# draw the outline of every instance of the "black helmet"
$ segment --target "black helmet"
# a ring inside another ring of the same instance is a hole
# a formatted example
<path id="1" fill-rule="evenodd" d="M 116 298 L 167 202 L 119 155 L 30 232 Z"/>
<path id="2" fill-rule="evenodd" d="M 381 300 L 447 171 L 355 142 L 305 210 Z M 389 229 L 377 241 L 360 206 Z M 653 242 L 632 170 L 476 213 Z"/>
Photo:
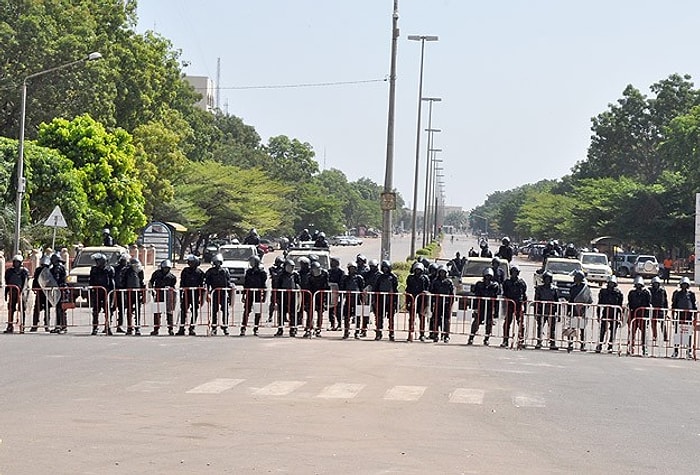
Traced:
<path id="1" fill-rule="evenodd" d="M 217 254 L 213 256 L 211 260 L 212 264 L 216 266 L 217 264 L 219 265 L 223 264 L 223 256 L 221 253 L 217 253 Z"/>
<path id="2" fill-rule="evenodd" d="M 503 245 L 507 245 L 506 246 L 510 244 L 510 238 L 508 237 L 503 237 L 501 241 Z"/>
<path id="3" fill-rule="evenodd" d="M 322 269 L 320 264 L 318 261 L 314 261 L 311 265 L 311 272 L 314 276 L 318 276 L 322 273 L 321 272 Z"/>
<path id="4" fill-rule="evenodd" d="M 161 269 L 171 269 L 172 267 L 172 261 L 169 259 L 164 259 L 160 264 Z"/>
<path id="5" fill-rule="evenodd" d="M 304 256 L 302 256 L 297 261 L 300 267 L 307 267 L 309 266 L 311 262 L 310 259 Z"/>
<path id="6" fill-rule="evenodd" d="M 198 257 L 192 254 L 191 254 L 187 257 L 187 261 L 188 265 L 195 266 L 195 267 L 200 265 L 200 262 Z"/>
<path id="7" fill-rule="evenodd" d="M 377 268 L 379 265 L 379 261 L 376 259 L 371 259 L 368 263 L 369 267 L 372 268 Z"/>
<path id="8" fill-rule="evenodd" d="M 63 263 L 62 259 L 59 253 L 53 253 L 50 257 L 50 261 L 52 264 Z"/>
<path id="9" fill-rule="evenodd" d="M 553 279 L 553 275 L 551 272 L 547 271 L 542 274 L 543 281 L 547 279 L 551 280 L 550 281 L 550 283 Z"/>
<path id="10" fill-rule="evenodd" d="M 330 262 L 331 264 L 335 264 L 340 265 L 340 259 L 338 257 L 332 256 L 334 257 L 330 257 Z"/>
<path id="11" fill-rule="evenodd" d="M 578 269 L 576 269 L 572 274 L 575 282 L 581 282 L 585 279 L 585 275 L 584 272 Z"/>
<path id="12" fill-rule="evenodd" d="M 389 273 L 392 269 L 392 266 L 390 261 L 388 260 L 383 260 L 381 263 L 381 270 L 384 272 L 389 271 Z"/>
<path id="13" fill-rule="evenodd" d="M 367 263 L 367 258 L 362 254 L 358 254 L 356 257 L 356 261 L 358 264 L 361 263 Z"/>
<path id="14" fill-rule="evenodd" d="M 122 265 L 127 263 L 129 258 L 128 254 L 124 253 L 120 254 L 118 261 Z"/>
<path id="15" fill-rule="evenodd" d="M 250 266 L 253 268 L 255 268 L 259 266 L 261 261 L 259 257 L 255 255 L 249 257 L 248 261 Z"/>
<path id="16" fill-rule="evenodd" d="M 435 273 L 437 270 L 439 266 L 435 263 L 431 263 L 428 268 L 429 273 Z"/>
<path id="17" fill-rule="evenodd" d="M 99 264 L 100 263 L 106 263 L 107 258 L 106 257 L 104 254 L 97 252 L 99 253 L 96 253 L 91 256 L 94 261 Z"/>
<path id="18" fill-rule="evenodd" d="M 275 258 L 274 265 L 276 266 L 280 266 L 284 264 L 285 260 L 282 256 L 278 256 Z"/>

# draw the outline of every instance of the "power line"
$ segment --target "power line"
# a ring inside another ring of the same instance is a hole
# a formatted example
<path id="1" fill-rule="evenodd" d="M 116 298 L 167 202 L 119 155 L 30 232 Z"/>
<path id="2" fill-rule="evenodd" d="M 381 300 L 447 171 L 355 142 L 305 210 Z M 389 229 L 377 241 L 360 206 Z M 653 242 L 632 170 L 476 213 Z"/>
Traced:
<path id="1" fill-rule="evenodd" d="M 333 82 L 311 83 L 288 84 L 282 85 L 259 85 L 237 86 L 221 86 L 220 89 L 225 90 L 242 90 L 265 89 L 275 89 L 298 88 L 327 87 L 350 85 L 367 84 L 371 83 L 386 82 L 387 78 L 381 79 L 360 80 L 352 81 L 339 81 Z M 194 88 L 197 90 L 206 90 L 206 88 Z"/>

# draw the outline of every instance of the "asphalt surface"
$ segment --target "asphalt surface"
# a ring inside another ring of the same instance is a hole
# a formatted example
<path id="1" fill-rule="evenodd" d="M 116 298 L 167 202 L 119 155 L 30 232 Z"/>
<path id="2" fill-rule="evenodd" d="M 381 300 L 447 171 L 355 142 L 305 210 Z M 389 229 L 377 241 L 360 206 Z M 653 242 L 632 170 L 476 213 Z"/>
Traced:
<path id="1" fill-rule="evenodd" d="M 335 332 L 310 340 L 270 337 L 272 329 L 264 329 L 261 337 L 91 337 L 72 332 L 63 336 L 44 334 L 0 335 L 2 366 L 0 374 L 0 474 L 72 473 L 455 473 L 696 473 L 700 458 L 700 413 L 697 405 L 700 377 L 694 361 L 528 350 L 518 351 L 478 345 L 467 348 L 464 336 L 455 336 L 450 344 L 356 340 L 342 341 Z M 379 241 L 343 251 L 350 257 L 361 251 L 371 258 Z"/>

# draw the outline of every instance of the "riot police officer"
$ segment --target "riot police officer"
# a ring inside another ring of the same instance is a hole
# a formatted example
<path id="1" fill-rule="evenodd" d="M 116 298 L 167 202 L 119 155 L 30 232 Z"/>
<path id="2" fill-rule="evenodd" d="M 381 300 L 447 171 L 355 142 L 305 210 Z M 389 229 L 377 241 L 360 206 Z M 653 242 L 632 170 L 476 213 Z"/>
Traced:
<path id="1" fill-rule="evenodd" d="M 56 305 L 56 324 L 55 328 L 51 330 L 51 333 L 67 333 L 67 320 L 63 303 L 64 302 L 68 301 L 68 296 L 65 290 L 67 273 L 61 257 L 59 253 L 55 253 L 50 256 L 51 267 L 50 265 L 49 271 L 56 287 L 60 289 L 59 293 L 60 297 Z"/>
<path id="2" fill-rule="evenodd" d="M 356 268 L 358 273 L 364 277 L 365 273 L 368 272 L 369 269 L 367 265 L 367 258 L 362 254 L 358 254 L 355 261 L 356 263 Z"/>
<path id="3" fill-rule="evenodd" d="M 697 304 L 695 294 L 690 289 L 690 279 L 684 276 L 679 283 L 679 288 L 674 291 L 672 295 L 672 302 L 671 306 L 675 315 L 674 317 L 676 333 L 680 330 L 679 325 L 686 325 L 690 323 L 694 320 L 695 316 L 694 312 L 697 311 Z M 674 348 L 673 358 L 679 357 L 679 346 L 677 343 Z M 692 341 L 688 341 L 687 357 L 691 356 Z"/>
<path id="4" fill-rule="evenodd" d="M 344 277 L 340 286 L 340 290 L 345 293 L 344 298 L 344 307 L 343 311 L 344 325 L 344 332 L 343 339 L 349 338 L 349 332 L 351 317 L 355 318 L 356 324 L 356 328 L 354 336 L 357 340 L 360 336 L 360 319 L 357 315 L 357 306 L 364 302 L 364 297 L 362 292 L 365 287 L 364 279 L 358 271 L 358 265 L 354 262 L 347 263 L 348 272 Z"/>
<path id="5" fill-rule="evenodd" d="M 448 276 L 448 271 L 446 266 L 443 265 L 438 268 L 437 277 L 432 283 L 430 289 L 433 299 L 433 309 L 430 328 L 433 341 L 437 343 L 439 336 L 439 331 L 442 332 L 442 339 L 444 343 L 448 343 L 450 339 L 450 330 L 451 318 L 454 290 L 454 286 L 451 280 Z"/>
<path id="6" fill-rule="evenodd" d="M 549 340 L 549 350 L 558 350 L 556 343 L 556 323 L 559 318 L 559 295 L 557 287 L 553 283 L 553 276 L 551 272 L 547 271 L 542 274 L 542 284 L 536 287 L 534 297 L 535 302 L 536 328 L 537 339 L 535 349 L 540 349 L 542 346 L 542 336 L 544 323 L 546 322 L 548 326 Z"/>
<path id="7" fill-rule="evenodd" d="M 522 348 L 524 335 L 523 314 L 523 308 L 527 299 L 527 285 L 523 279 L 519 277 L 520 273 L 520 269 L 515 265 L 510 267 L 510 278 L 505 280 L 503 284 L 503 297 L 508 300 L 505 302 L 506 310 L 506 315 L 503 324 L 503 341 L 500 347 L 507 347 L 509 343 L 509 337 L 514 317 L 518 328 L 518 348 Z"/>
<path id="8" fill-rule="evenodd" d="M 267 274 L 261 266 L 261 262 L 259 256 L 251 256 L 249 259 L 249 267 L 245 273 L 243 286 L 244 288 L 244 309 L 242 325 L 240 331 L 240 336 L 245 336 L 248 323 L 249 315 L 255 304 L 257 304 L 254 313 L 254 321 L 253 334 L 257 336 L 261 317 L 262 308 L 262 304 L 266 299 L 266 288 Z"/>
<path id="9" fill-rule="evenodd" d="M 22 299 L 29 277 L 29 271 L 23 265 L 23 256 L 18 254 L 13 257 L 12 264 L 5 272 L 5 298 L 7 302 L 8 314 L 8 322 L 4 333 L 13 333 L 14 329 L 13 323 L 14 321 L 14 315 L 19 309 L 21 312 L 21 325 L 24 326 L 24 321 L 25 311 Z"/>
<path id="10" fill-rule="evenodd" d="M 48 255 L 43 255 L 40 260 L 40 264 L 34 272 L 32 283 L 32 289 L 35 294 L 35 302 L 33 310 L 33 318 L 30 332 L 36 332 L 38 327 L 40 314 L 44 311 L 44 327 L 45 331 L 49 332 L 49 310 L 50 306 L 47 297 L 42 288 L 40 275 L 45 272 L 49 274 L 50 258 Z"/>
<path id="11" fill-rule="evenodd" d="M 103 246 L 105 246 L 110 247 L 115 245 L 115 241 L 111 234 L 110 230 L 109 228 L 105 228 L 104 230 L 103 228 Z"/>
<path id="12" fill-rule="evenodd" d="M 122 274 L 123 287 L 125 291 L 124 297 L 125 303 L 127 322 L 127 329 L 126 334 L 129 335 L 141 336 L 140 327 L 142 310 L 142 306 L 144 302 L 145 281 L 143 269 L 138 258 L 133 257 L 129 261 L 129 266 L 125 268 Z"/>
<path id="13" fill-rule="evenodd" d="M 278 282 L 280 273 L 283 271 L 285 259 L 281 256 L 277 256 L 274 261 L 274 265 L 269 267 L 268 271 L 271 284 L 271 295 L 268 310 L 269 308 L 268 322 L 272 322 L 274 313 L 278 308 L 278 292 L 275 290 L 279 288 Z"/>
<path id="14" fill-rule="evenodd" d="M 328 241 L 324 232 L 319 232 L 318 236 L 316 238 L 314 243 L 314 247 L 319 248 L 323 248 L 328 249 L 330 246 Z"/>
<path id="15" fill-rule="evenodd" d="M 612 353 L 613 345 L 615 338 L 615 334 L 620 322 L 621 314 L 621 307 L 623 303 L 623 295 L 617 285 L 617 279 L 615 275 L 610 275 L 607 280 L 607 286 L 599 291 L 597 315 L 600 327 L 599 340 L 595 350 L 596 354 L 602 352 L 602 346 L 609 328 L 609 334 L 608 353 Z"/>
<path id="16" fill-rule="evenodd" d="M 154 336 L 158 335 L 161 325 L 162 319 L 163 305 L 165 308 L 166 318 L 168 329 L 168 333 L 170 336 L 174 335 L 173 327 L 174 323 L 175 289 L 177 278 L 171 271 L 173 265 L 171 259 L 165 259 L 160 264 L 160 268 L 153 272 L 150 279 L 149 284 L 154 291 L 154 299 L 156 307 L 154 314 L 154 327 L 150 334 Z"/>
<path id="17" fill-rule="evenodd" d="M 256 229 L 252 228 L 244 239 L 243 244 L 246 245 L 252 245 L 256 246 L 260 245 L 260 239 Z"/>
<path id="18" fill-rule="evenodd" d="M 298 296 L 300 300 L 300 305 L 298 305 L 297 325 L 301 325 L 305 322 L 304 315 L 305 313 L 309 319 L 310 318 L 311 312 L 311 289 L 309 280 L 311 275 L 311 260 L 303 255 L 297 260 L 299 267 L 298 273 L 299 279 L 299 287 L 301 291 Z"/>
<path id="19" fill-rule="evenodd" d="M 123 284 L 122 274 L 128 266 L 129 257 L 126 253 L 122 253 L 119 257 L 117 264 L 114 266 L 115 278 L 115 288 L 114 297 L 111 302 L 112 308 L 112 313 L 117 313 L 117 324 L 116 333 L 124 333 L 123 327 L 124 317 L 124 299 Z"/>
<path id="20" fill-rule="evenodd" d="M 297 293 L 299 288 L 300 282 L 299 274 L 295 271 L 295 262 L 291 259 L 286 259 L 284 266 L 278 277 L 278 329 L 275 336 L 282 336 L 285 319 L 289 320 L 289 337 L 295 337 L 297 332 L 297 309 L 296 311 Z"/>
<path id="21" fill-rule="evenodd" d="M 634 288 L 628 294 L 628 298 L 630 333 L 631 340 L 630 343 L 630 353 L 634 354 L 636 336 L 638 329 L 641 333 L 642 355 L 647 355 L 646 342 L 646 321 L 648 317 L 648 312 L 647 308 L 651 305 L 651 295 L 648 289 L 645 288 L 643 277 L 638 275 L 634 280 Z"/>
<path id="22" fill-rule="evenodd" d="M 586 310 L 585 305 L 593 303 L 591 293 L 585 278 L 585 274 L 580 270 L 575 270 L 573 273 L 574 284 L 571 286 L 568 300 L 569 304 L 567 308 L 569 313 L 571 323 L 567 332 L 569 341 L 567 351 L 571 352 L 573 349 L 573 338 L 578 327 L 580 338 L 579 336 L 580 351 L 586 351 L 585 334 Z"/>
<path id="23" fill-rule="evenodd" d="M 480 251 L 479 256 L 481 257 L 488 258 L 492 258 L 493 254 L 491 250 L 489 249 L 487 240 L 482 240 L 480 243 Z"/>
<path id="24" fill-rule="evenodd" d="M 196 335 L 195 328 L 202 302 L 203 296 L 203 288 L 205 281 L 205 276 L 203 271 L 199 268 L 200 264 L 199 257 L 190 254 L 187 258 L 187 266 L 182 270 L 180 278 L 180 285 L 181 299 L 180 297 L 181 308 L 180 327 L 177 333 L 178 336 L 185 335 L 185 326 L 187 319 L 187 313 L 190 312 L 189 335 L 193 336 Z"/>
<path id="25" fill-rule="evenodd" d="M 412 273 L 406 277 L 406 293 L 412 297 L 406 299 L 406 304 L 409 317 L 409 336 L 408 341 L 412 341 L 416 315 L 419 317 L 419 341 L 425 341 L 425 313 L 430 297 L 428 294 L 430 290 L 430 281 L 425 274 L 425 269 L 422 263 L 416 262 L 412 267 Z"/>
<path id="26" fill-rule="evenodd" d="M 510 239 L 509 237 L 503 237 L 498 251 L 495 256 L 506 260 L 511 263 L 513 256 L 513 250 L 511 246 Z"/>
<path id="27" fill-rule="evenodd" d="M 105 328 L 108 334 L 112 334 L 109 324 L 109 309 L 108 294 L 114 290 L 115 286 L 115 276 L 113 267 L 107 264 L 107 259 L 105 255 L 101 253 L 96 253 L 91 256 L 95 262 L 90 271 L 89 280 L 91 304 L 92 304 L 92 335 L 96 335 L 98 331 L 98 322 L 99 312 L 102 311 L 105 316 Z"/>
<path id="28" fill-rule="evenodd" d="M 314 307 L 317 317 L 316 327 L 314 333 L 315 337 L 320 337 L 323 323 L 323 313 L 325 309 L 327 299 L 330 294 L 330 288 L 329 275 L 327 271 L 323 269 L 318 261 L 311 262 L 309 281 L 309 290 L 314 300 Z M 308 318 L 304 335 L 305 338 L 310 338 L 313 327 L 313 318 L 311 310 L 308 315 Z"/>
<path id="29" fill-rule="evenodd" d="M 308 229 L 305 228 L 299 235 L 296 239 L 300 242 L 309 241 L 311 240 L 311 234 L 310 234 Z"/>
<path id="30" fill-rule="evenodd" d="M 374 280 L 372 289 L 375 294 L 375 316 L 376 320 L 375 329 L 375 340 L 381 340 L 385 317 L 388 317 L 389 325 L 389 340 L 394 342 L 395 338 L 394 325 L 395 315 L 398 310 L 398 278 L 392 271 L 391 263 L 387 260 L 383 260 L 381 264 L 381 271 Z"/>
<path id="31" fill-rule="evenodd" d="M 666 291 L 662 286 L 662 282 L 659 276 L 652 277 L 650 290 L 652 311 L 651 320 L 651 324 L 653 344 L 656 344 L 658 334 L 657 327 L 660 322 L 664 341 L 668 340 L 667 330 L 665 324 L 666 310 L 668 307 L 668 299 Z"/>
<path id="32" fill-rule="evenodd" d="M 337 331 L 341 329 L 342 301 L 341 295 L 339 291 L 341 283 L 345 275 L 345 273 L 340 266 L 340 259 L 336 257 L 330 257 L 330 269 L 328 270 L 329 278 L 329 285 L 331 289 L 331 301 L 329 305 L 329 319 L 331 327 L 331 331 Z"/>
<path id="33" fill-rule="evenodd" d="M 478 298 L 477 305 L 477 311 L 473 319 L 470 333 L 467 344 L 472 345 L 475 336 L 481 324 L 485 323 L 485 336 L 483 342 L 485 346 L 489 346 L 489 339 L 492 332 L 493 320 L 495 318 L 497 310 L 496 303 L 496 299 L 501 292 L 500 284 L 494 278 L 494 272 L 492 267 L 484 269 L 482 279 L 475 284 L 474 289 L 474 295 Z"/>

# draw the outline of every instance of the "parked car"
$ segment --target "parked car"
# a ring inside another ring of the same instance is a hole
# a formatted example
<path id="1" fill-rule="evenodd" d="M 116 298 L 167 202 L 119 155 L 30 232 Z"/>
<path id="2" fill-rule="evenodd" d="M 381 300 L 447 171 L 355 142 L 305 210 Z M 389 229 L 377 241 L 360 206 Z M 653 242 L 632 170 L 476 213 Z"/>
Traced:
<path id="1" fill-rule="evenodd" d="M 635 261 L 632 272 L 633 276 L 639 275 L 646 278 L 650 278 L 659 275 L 659 264 L 655 256 L 651 255 L 638 255 Z"/>
<path id="2" fill-rule="evenodd" d="M 335 246 L 349 246 L 350 244 L 350 237 L 345 235 L 337 235 L 339 236 L 335 236 L 331 237 L 329 241 L 330 245 Z"/>
<path id="3" fill-rule="evenodd" d="M 222 267 L 228 270 L 230 277 L 230 281 L 232 285 L 242 285 L 244 280 L 245 273 L 249 266 L 249 261 L 250 257 L 259 255 L 256 246 L 252 245 L 224 245 L 219 248 L 219 253 L 222 253 L 223 261 Z"/>
<path id="4" fill-rule="evenodd" d="M 557 258 L 551 257 L 546 260 L 544 269 L 538 269 L 534 275 L 534 282 L 535 286 L 542 285 L 543 281 L 542 276 L 545 271 L 550 272 L 553 277 L 552 281 L 557 287 L 560 297 L 568 299 L 574 281 L 573 276 L 574 271 L 579 270 L 583 272 L 582 262 L 577 259 L 567 258 Z"/>
<path id="5" fill-rule="evenodd" d="M 267 239 L 260 239 L 260 243 L 258 247 L 261 250 L 265 253 L 273 252 L 274 251 L 274 247 L 273 242 Z"/>
<path id="6" fill-rule="evenodd" d="M 588 252 L 581 252 L 579 256 L 582 266 L 588 280 L 602 284 L 605 283 L 612 274 L 612 270 L 609 264 L 607 255 L 602 253 Z"/>
<path id="7" fill-rule="evenodd" d="M 92 256 L 97 253 L 105 254 L 108 265 L 112 266 L 116 265 L 121 255 L 128 253 L 127 249 L 121 246 L 95 246 L 93 247 L 84 247 L 80 249 L 74 260 L 69 273 L 66 278 L 66 283 L 68 287 L 85 287 L 89 285 L 89 279 L 90 271 L 95 262 Z M 78 289 L 70 292 L 72 302 L 81 293 Z"/>
<path id="8" fill-rule="evenodd" d="M 613 256 L 612 268 L 616 275 L 623 277 L 626 277 L 632 275 L 634 264 L 638 256 L 637 254 L 629 253 L 620 253 Z"/>

